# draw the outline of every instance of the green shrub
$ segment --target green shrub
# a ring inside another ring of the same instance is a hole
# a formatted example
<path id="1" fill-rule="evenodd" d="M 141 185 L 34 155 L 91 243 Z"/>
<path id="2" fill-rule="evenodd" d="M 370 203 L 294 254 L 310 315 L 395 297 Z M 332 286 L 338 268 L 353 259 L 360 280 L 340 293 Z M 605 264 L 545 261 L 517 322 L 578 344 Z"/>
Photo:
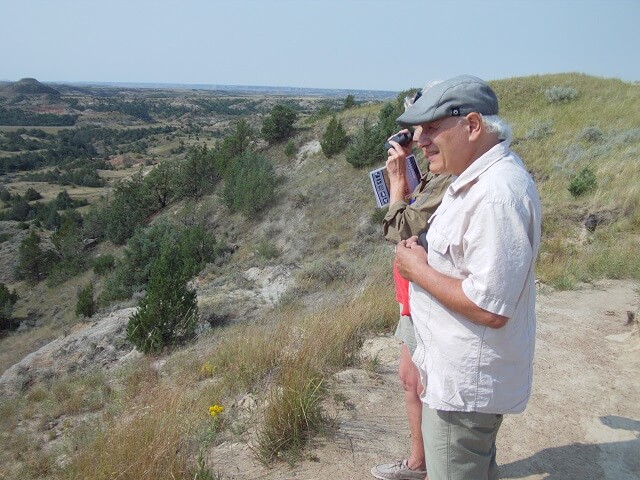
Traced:
<path id="1" fill-rule="evenodd" d="M 380 140 L 380 149 L 388 137 L 397 132 L 400 128 L 396 122 L 397 117 L 403 113 L 404 97 L 400 94 L 395 101 L 385 103 L 379 111 L 378 118 L 377 129 L 379 130 Z"/>
<path id="2" fill-rule="evenodd" d="M 395 120 L 403 112 L 403 106 L 402 95 L 399 95 L 395 102 L 386 102 L 379 111 L 377 123 L 372 126 L 365 118 L 361 129 L 359 129 L 349 145 L 346 152 L 346 158 L 349 163 L 356 167 L 363 167 L 372 165 L 386 160 L 387 154 L 384 148 L 384 144 L 387 138 L 399 130 Z"/>
<path id="3" fill-rule="evenodd" d="M 159 223 L 147 228 L 139 228 L 129 240 L 125 249 L 123 257 L 116 262 L 115 267 L 105 282 L 104 289 L 100 297 L 100 304 L 107 304 L 111 301 L 130 298 L 134 292 L 142 290 L 149 280 L 151 266 L 158 257 L 163 239 L 170 234 L 170 226 L 165 223 Z"/>
<path id="4" fill-rule="evenodd" d="M 90 283 L 79 291 L 77 297 L 77 301 L 75 311 L 76 315 L 86 317 L 88 318 L 93 316 L 96 311 L 96 303 L 94 297 L 94 287 L 92 283 Z"/>
<path id="5" fill-rule="evenodd" d="M 57 259 L 54 251 L 47 249 L 42 249 L 40 245 L 41 241 L 40 237 L 32 230 L 28 236 L 21 241 L 19 248 L 19 257 L 18 264 L 16 268 L 16 274 L 18 278 L 26 280 L 32 284 L 44 279 L 48 275 Z"/>
<path id="6" fill-rule="evenodd" d="M 234 130 L 231 134 L 225 137 L 222 141 L 217 143 L 214 149 L 214 166 L 224 179 L 230 167 L 233 160 L 248 150 L 250 143 L 254 137 L 254 133 L 246 120 L 242 119 L 233 124 Z"/>
<path id="7" fill-rule="evenodd" d="M 167 164 L 167 172 L 170 176 L 173 171 L 174 179 L 170 187 L 176 194 L 179 198 L 199 198 L 210 192 L 221 177 L 221 175 L 215 165 L 215 158 L 216 154 L 215 150 L 209 150 L 206 145 L 200 146 L 196 146 L 190 147 L 187 153 L 184 161 L 179 164 L 177 168 L 171 168 L 171 164 Z"/>
<path id="8" fill-rule="evenodd" d="M 60 283 L 70 278 L 86 268 L 85 262 L 86 260 L 83 250 L 82 237 L 80 228 L 77 222 L 78 218 L 65 212 L 60 221 L 61 225 L 57 232 L 52 235 L 51 239 L 56 251 L 56 262 L 52 267 L 48 281 L 50 286 Z"/>
<path id="9" fill-rule="evenodd" d="M 150 278 L 145 295 L 141 301 L 138 310 L 130 319 L 126 327 L 127 337 L 139 350 L 145 353 L 158 353 L 165 347 L 172 347 L 180 344 L 193 337 L 197 320 L 197 301 L 196 292 L 188 287 L 187 283 L 189 278 L 185 273 L 185 265 L 177 244 L 168 239 L 162 244 L 159 257 L 152 266 Z"/>
<path id="10" fill-rule="evenodd" d="M 18 300 L 18 296 L 15 291 L 15 290 L 11 293 L 4 283 L 0 283 L 0 331 L 7 330 L 11 328 L 11 318 L 13 307 Z"/>
<path id="11" fill-rule="evenodd" d="M 342 123 L 333 115 L 323 134 L 320 143 L 324 154 L 329 158 L 343 150 L 347 145 L 348 141 L 348 137 Z"/>
<path id="12" fill-rule="evenodd" d="M 159 256 L 162 243 L 169 240 L 174 242 L 177 246 L 178 253 L 184 261 L 184 267 L 188 276 L 192 276 L 196 274 L 208 263 L 213 261 L 227 250 L 227 246 L 223 243 L 218 243 L 214 237 L 202 226 L 198 225 L 190 227 L 178 228 L 164 222 L 159 222 L 148 228 L 141 228 L 137 230 L 126 246 L 123 257 L 115 262 L 115 266 L 105 281 L 104 289 L 100 296 L 100 304 L 105 305 L 114 300 L 121 300 L 130 298 L 135 292 L 143 290 L 149 280 L 152 266 Z"/>
<path id="13" fill-rule="evenodd" d="M 109 254 L 105 254 L 107 255 L 102 255 L 96 258 L 93 263 L 93 270 L 96 275 L 103 275 L 107 273 L 112 270 L 115 266 L 115 258 Z"/>
<path id="14" fill-rule="evenodd" d="M 290 107 L 286 105 L 280 104 L 274 106 L 269 116 L 266 117 L 263 122 L 261 132 L 263 138 L 269 142 L 277 142 L 286 139 L 293 131 L 295 122 L 298 114 Z"/>
<path id="15" fill-rule="evenodd" d="M 593 190 L 597 186 L 597 182 L 595 174 L 589 167 L 585 167 L 575 176 L 571 180 L 568 189 L 573 197 L 577 197 L 584 194 L 589 191 Z"/>
<path id="16" fill-rule="evenodd" d="M 387 157 L 383 147 L 384 143 L 384 136 L 380 135 L 380 131 L 376 127 L 372 126 L 365 120 L 362 126 L 351 140 L 346 152 L 346 160 L 355 167 L 359 168 L 369 166 L 382 161 Z"/>
<path id="17" fill-rule="evenodd" d="M 95 205 L 91 205 L 83 218 L 82 225 L 82 234 L 84 238 L 104 239 L 106 232 L 106 224 L 109 214 L 109 207 L 105 202 Z"/>
<path id="18" fill-rule="evenodd" d="M 129 179 L 121 180 L 115 187 L 113 191 L 113 199 L 109 206 L 105 211 L 106 217 L 106 226 L 105 235 L 111 241 L 119 245 L 124 244 L 133 234 L 138 227 L 144 224 L 147 216 L 152 210 L 151 205 L 154 204 L 150 191 L 142 176 L 142 170 Z"/>
<path id="19" fill-rule="evenodd" d="M 252 151 L 246 151 L 244 154 L 234 159 L 234 166 L 229 171 L 225 180 L 223 195 L 226 204 L 232 211 L 236 211 L 250 217 L 256 214 L 265 208 L 274 200 L 276 179 L 272 165 L 268 159 Z"/>
<path id="20" fill-rule="evenodd" d="M 592 143 L 596 143 L 601 142 L 604 138 L 604 134 L 599 128 L 592 126 L 583 129 L 578 135 L 578 139 L 587 142 Z"/>
<path id="21" fill-rule="evenodd" d="M 42 195 L 34 189 L 35 188 L 29 187 L 25 193 L 25 198 L 27 201 L 31 201 L 38 200 L 42 198 Z"/>
<path id="22" fill-rule="evenodd" d="M 285 155 L 289 158 L 293 157 L 294 156 L 296 152 L 296 148 L 295 143 L 293 140 L 289 140 L 286 145 L 284 151 Z"/>
<path id="23" fill-rule="evenodd" d="M 529 130 L 525 134 L 524 138 L 527 140 L 536 140 L 546 138 L 553 134 L 553 127 L 551 121 L 545 121 L 543 122 L 535 122 Z"/>
<path id="24" fill-rule="evenodd" d="M 277 246 L 270 242 L 264 240 L 259 242 L 256 251 L 257 255 L 267 260 L 271 260 L 277 258 L 281 255 L 281 251 L 277 247 Z"/>
<path id="25" fill-rule="evenodd" d="M 566 87 L 554 86 L 547 89 L 544 92 L 545 97 L 549 103 L 567 103 L 573 100 L 578 97 L 579 93 L 577 90 L 571 87 Z"/>
<path id="26" fill-rule="evenodd" d="M 355 106 L 356 104 L 354 95 L 350 94 L 345 98 L 343 105 L 343 109 L 346 110 Z"/>

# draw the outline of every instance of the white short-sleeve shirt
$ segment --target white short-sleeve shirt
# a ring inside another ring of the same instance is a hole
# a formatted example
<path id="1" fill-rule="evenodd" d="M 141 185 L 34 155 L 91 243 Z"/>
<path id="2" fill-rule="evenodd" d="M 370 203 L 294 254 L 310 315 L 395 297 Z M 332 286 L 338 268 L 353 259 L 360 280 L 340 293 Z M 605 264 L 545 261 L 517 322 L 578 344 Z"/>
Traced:
<path id="1" fill-rule="evenodd" d="M 523 411 L 530 396 L 535 338 L 535 290 L 534 263 L 540 244 L 541 206 L 535 184 L 517 155 L 510 151 L 508 142 L 502 142 L 473 162 L 449 187 L 440 206 L 431 218 L 427 236 L 429 264 L 436 270 L 448 276 L 461 279 L 464 294 L 481 308 L 510 318 L 504 327 L 496 329 L 476 324 L 459 314 L 450 311 L 419 286 L 411 283 L 410 304 L 418 345 L 413 357 L 427 387 L 421 399 L 432 408 L 453 411 L 473 411 L 487 413 L 518 413 Z"/>

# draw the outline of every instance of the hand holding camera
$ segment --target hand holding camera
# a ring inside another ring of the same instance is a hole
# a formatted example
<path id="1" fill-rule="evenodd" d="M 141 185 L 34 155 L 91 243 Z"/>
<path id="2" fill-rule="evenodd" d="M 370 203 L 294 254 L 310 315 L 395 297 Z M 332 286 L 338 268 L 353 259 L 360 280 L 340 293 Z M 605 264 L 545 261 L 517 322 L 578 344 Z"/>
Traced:
<path id="1" fill-rule="evenodd" d="M 390 150 L 388 149 L 394 148 L 390 141 L 394 141 L 404 147 L 408 146 L 412 141 L 413 137 L 413 133 L 410 131 L 403 131 L 394 135 L 388 139 L 384 146 L 385 150 Z"/>

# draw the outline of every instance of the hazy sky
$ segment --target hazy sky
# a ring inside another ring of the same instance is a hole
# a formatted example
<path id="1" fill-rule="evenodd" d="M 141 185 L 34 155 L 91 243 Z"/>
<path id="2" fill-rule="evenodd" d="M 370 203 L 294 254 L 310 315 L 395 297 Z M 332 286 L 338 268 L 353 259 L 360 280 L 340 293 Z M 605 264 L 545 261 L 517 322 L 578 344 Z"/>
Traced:
<path id="1" fill-rule="evenodd" d="M 14 81 L 27 76 L 43 81 L 96 81 L 281 86 L 384 90 L 397 91 L 463 73 L 473 74 L 488 80 L 547 73 L 574 72 L 640 82 L 640 0 L 442 0 L 438 1 L 366 0 L 0 0 L 0 80 Z"/>

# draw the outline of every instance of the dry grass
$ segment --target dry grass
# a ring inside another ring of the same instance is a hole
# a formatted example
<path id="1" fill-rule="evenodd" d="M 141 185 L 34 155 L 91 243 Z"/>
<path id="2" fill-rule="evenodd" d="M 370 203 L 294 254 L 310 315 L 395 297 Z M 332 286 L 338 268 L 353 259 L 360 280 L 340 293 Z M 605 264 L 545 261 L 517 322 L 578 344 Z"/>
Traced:
<path id="1" fill-rule="evenodd" d="M 48 325 L 37 329 L 30 329 L 21 333 L 16 333 L 0 339 L 0 372 L 3 372 L 30 353 L 37 350 L 57 337 L 60 333 L 60 329 L 52 325 Z"/>
<path id="2" fill-rule="evenodd" d="M 637 180 L 640 176 L 640 165 L 637 161 L 640 149 L 640 86 L 619 81 L 574 74 L 563 74 L 509 79 L 492 83 L 501 101 L 501 112 L 514 128 L 514 147 L 536 178 L 543 206 L 543 243 L 537 265 L 537 273 L 542 282 L 563 289 L 570 288 L 578 282 L 590 281 L 600 278 L 640 278 L 640 265 L 637 260 L 637 240 L 640 229 L 639 213 L 640 193 Z M 572 197 L 568 189 L 572 177 L 587 166 L 596 174 L 597 188 L 577 198 Z M 545 96 L 545 91 L 554 87 L 569 88 L 579 92 L 574 100 L 564 103 L 552 103 Z M 590 233 L 582 225 L 588 214 L 603 215 L 607 220 Z"/>
<path id="3" fill-rule="evenodd" d="M 99 431 L 93 433 L 93 438 L 78 439 L 77 451 L 70 464 L 64 471 L 61 478 L 76 479 L 128 479 L 191 478 L 191 473 L 194 468 L 190 460 L 193 453 L 189 441 L 196 427 L 198 418 L 203 418 L 207 414 L 205 410 L 196 411 L 196 403 L 189 397 L 184 396 L 181 390 L 160 386 L 156 386 L 140 394 L 133 403 L 129 405 L 122 414 L 105 423 Z"/>

